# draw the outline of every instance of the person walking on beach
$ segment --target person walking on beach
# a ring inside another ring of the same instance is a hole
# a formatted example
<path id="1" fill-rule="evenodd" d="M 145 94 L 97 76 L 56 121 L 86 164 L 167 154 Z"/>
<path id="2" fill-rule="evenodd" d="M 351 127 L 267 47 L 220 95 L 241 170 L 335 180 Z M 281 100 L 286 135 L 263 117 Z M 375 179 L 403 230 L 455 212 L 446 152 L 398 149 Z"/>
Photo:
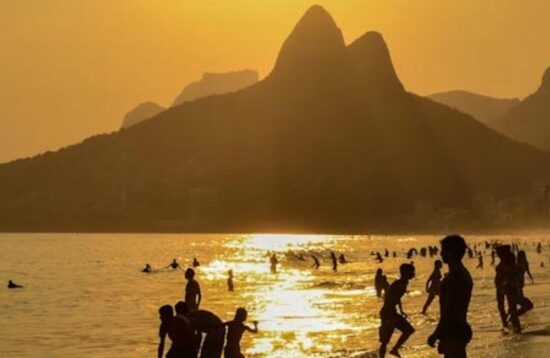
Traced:
<path id="1" fill-rule="evenodd" d="M 428 339 L 428 344 L 433 348 L 438 340 L 438 352 L 446 358 L 463 358 L 467 357 L 466 348 L 472 337 L 472 331 L 467 319 L 467 315 L 473 287 L 473 282 L 470 273 L 463 264 L 462 261 L 466 251 L 466 245 L 465 241 L 461 236 L 455 235 L 451 235 L 444 238 L 441 242 L 441 254 L 443 262 L 449 266 L 449 271 L 442 280 L 440 291 L 440 319 L 435 330 Z"/>
<path id="2" fill-rule="evenodd" d="M 278 272 L 277 271 L 278 260 L 276 255 L 277 254 L 273 253 L 270 259 L 271 268 L 271 272 L 274 273 Z"/>
<path id="3" fill-rule="evenodd" d="M 441 271 L 442 263 L 439 259 L 434 262 L 434 269 L 428 279 L 426 283 L 426 291 L 428 295 L 427 299 L 423 307 L 422 312 L 425 315 L 435 296 L 440 295 L 440 288 L 442 277 Z"/>
<path id="4" fill-rule="evenodd" d="M 195 338 L 189 321 L 184 316 L 174 316 L 172 307 L 169 305 L 165 305 L 159 308 L 159 312 L 161 323 L 159 329 L 159 338 L 160 340 L 157 353 L 158 358 L 162 358 L 164 354 L 165 340 L 167 335 L 172 342 L 172 344 L 165 358 L 191 358 L 195 357 Z"/>
<path id="5" fill-rule="evenodd" d="M 511 250 L 511 245 L 502 245 L 496 248 L 497 255 L 500 261 L 496 268 L 495 283 L 497 298 L 497 304 L 502 324 L 505 329 L 508 325 L 509 321 L 512 325 L 515 332 L 520 333 L 521 329 L 517 308 L 519 301 L 520 293 L 518 271 L 515 262 L 515 256 Z M 508 304 L 508 310 L 505 309 L 505 299 Z"/>
<path id="6" fill-rule="evenodd" d="M 529 269 L 529 264 L 527 260 L 525 251 L 521 250 L 518 253 L 517 261 L 518 279 L 519 280 L 518 305 L 520 306 L 517 312 L 518 317 L 531 310 L 534 306 L 531 300 L 526 297 L 523 290 L 525 285 L 525 274 L 527 273 L 531 280 L 531 283 L 535 283 Z"/>
<path id="7" fill-rule="evenodd" d="M 238 308 L 235 315 L 234 320 L 226 322 L 223 325 L 228 327 L 227 334 L 227 341 L 224 353 L 224 358 L 244 358 L 244 356 L 241 352 L 240 347 L 240 343 L 242 336 L 245 331 L 248 331 L 252 333 L 258 333 L 258 325 L 257 320 L 253 322 L 255 328 L 251 328 L 243 323 L 247 320 L 247 316 L 248 314 L 245 308 Z"/>
<path id="8" fill-rule="evenodd" d="M 337 271 L 338 263 L 337 258 L 334 252 L 331 251 L 332 268 L 335 273 Z"/>
<path id="9" fill-rule="evenodd" d="M 195 333 L 195 354 L 199 353 L 197 352 L 201 347 L 200 358 L 220 358 L 222 355 L 225 336 L 225 329 L 223 326 L 223 321 L 216 315 L 210 311 L 204 310 L 191 311 L 186 303 L 180 300 L 175 306 L 177 314 L 182 315 L 189 319 L 192 328 Z M 204 341 L 201 349 L 202 333 L 206 334 Z"/>
<path id="10" fill-rule="evenodd" d="M 185 292 L 185 302 L 188 306 L 191 311 L 195 311 L 199 309 L 200 303 L 202 298 L 200 286 L 198 282 L 194 279 L 195 275 L 195 270 L 188 268 L 185 273 L 185 277 L 188 281 L 186 285 Z"/>
<path id="11" fill-rule="evenodd" d="M 411 324 L 406 319 L 407 316 L 403 310 L 401 299 L 406 292 L 409 280 L 415 276 L 415 270 L 413 265 L 409 264 L 402 264 L 400 267 L 400 278 L 391 284 L 385 296 L 383 306 L 380 312 L 381 324 L 379 331 L 380 340 L 381 344 L 379 352 L 381 358 L 385 357 L 387 346 L 395 329 L 399 329 L 402 333 L 395 345 L 389 353 L 400 358 L 399 349 L 415 331 Z M 400 313 L 397 312 L 396 307 L 398 305 Z"/>
<path id="12" fill-rule="evenodd" d="M 312 267 L 317 270 L 318 268 L 319 270 L 320 264 L 320 263 L 317 257 L 313 254 L 311 256 L 314 262 L 314 265 L 313 263 Z"/>
<path id="13" fill-rule="evenodd" d="M 385 296 L 390 285 L 389 284 L 386 275 L 383 274 L 383 270 L 380 268 L 378 268 L 375 275 L 374 284 L 376 292 L 377 297 L 381 298 L 382 296 L 383 298 L 382 292 L 384 292 L 384 296 Z"/>

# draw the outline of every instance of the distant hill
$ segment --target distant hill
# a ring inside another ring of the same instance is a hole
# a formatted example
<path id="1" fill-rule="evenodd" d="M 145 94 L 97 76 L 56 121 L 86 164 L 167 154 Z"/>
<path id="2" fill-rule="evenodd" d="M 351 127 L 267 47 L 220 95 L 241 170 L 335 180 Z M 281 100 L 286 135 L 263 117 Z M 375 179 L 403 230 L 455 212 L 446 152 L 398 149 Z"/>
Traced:
<path id="1" fill-rule="evenodd" d="M 380 34 L 368 32 L 348 46 L 333 19 L 322 7 L 314 6 L 307 11 L 283 44 L 272 72 L 262 81 L 233 93 L 210 96 L 167 109 L 155 117 L 119 132 L 93 137 L 80 144 L 50 153 L 0 166 L 0 230 L 25 231 L 179 231 L 298 232 L 352 232 L 394 229 L 403 224 L 402 217 L 412 212 L 418 202 L 428 202 L 440 208 L 469 208 L 473 196 L 484 191 L 499 199 L 531 191 L 532 183 L 550 175 L 550 155 L 499 134 L 467 115 L 431 100 L 406 92 L 395 73 L 387 47 Z"/>
<path id="2" fill-rule="evenodd" d="M 136 124 L 142 121 L 150 118 L 155 116 L 166 109 L 153 102 L 146 102 L 137 106 L 125 115 L 124 120 L 123 118 L 122 128 L 127 128 Z"/>
<path id="3" fill-rule="evenodd" d="M 543 76 L 539 89 L 534 93 L 526 98 L 518 105 L 508 111 L 505 116 L 495 123 L 495 128 L 511 137 L 544 150 L 550 151 L 550 67 Z"/>
<path id="4" fill-rule="evenodd" d="M 429 98 L 435 101 L 456 109 L 472 116 L 488 126 L 492 127 L 496 121 L 500 119 L 512 108 L 519 104 L 520 100 L 516 98 L 512 99 L 501 99 L 459 90 L 432 94 Z"/>
<path id="5" fill-rule="evenodd" d="M 172 106 L 175 106 L 204 97 L 211 95 L 228 93 L 243 89 L 258 82 L 258 73 L 253 70 L 243 70 L 224 73 L 204 73 L 202 79 L 187 85 L 179 95 L 175 99 Z"/>

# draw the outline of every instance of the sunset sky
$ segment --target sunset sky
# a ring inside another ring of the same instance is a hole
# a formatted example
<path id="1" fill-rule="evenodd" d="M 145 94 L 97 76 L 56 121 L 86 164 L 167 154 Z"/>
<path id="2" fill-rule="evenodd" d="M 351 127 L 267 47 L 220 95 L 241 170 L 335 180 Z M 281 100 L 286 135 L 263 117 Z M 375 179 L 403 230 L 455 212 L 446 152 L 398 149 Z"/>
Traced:
<path id="1" fill-rule="evenodd" d="M 380 31 L 387 41 L 398 74 L 408 90 L 421 94 L 454 89 L 464 89 L 488 95 L 506 97 L 524 97 L 535 90 L 545 69 L 550 66 L 550 20 L 550 0 L 316 0 L 116 0 L 0 0 L 0 163 L 78 142 L 91 135 L 117 130 L 125 113 L 139 103 L 150 100 L 167 106 L 187 83 L 199 79 L 204 71 L 219 72 L 248 68 L 257 69 L 262 77 L 270 72 L 281 44 L 308 7 L 316 3 L 322 5 L 333 15 L 348 43 L 368 30 Z"/>

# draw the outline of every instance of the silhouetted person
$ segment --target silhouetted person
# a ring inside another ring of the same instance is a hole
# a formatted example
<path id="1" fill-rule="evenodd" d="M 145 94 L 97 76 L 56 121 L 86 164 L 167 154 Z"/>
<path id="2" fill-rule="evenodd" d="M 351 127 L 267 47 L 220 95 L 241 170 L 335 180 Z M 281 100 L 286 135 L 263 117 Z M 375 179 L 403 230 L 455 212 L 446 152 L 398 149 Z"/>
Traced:
<path id="1" fill-rule="evenodd" d="M 315 255 L 312 254 L 311 256 L 314 262 L 315 263 L 311 266 L 315 269 L 318 269 L 320 267 L 320 263 L 318 259 Z"/>
<path id="2" fill-rule="evenodd" d="M 478 266 L 477 264 L 476 269 L 483 269 L 484 266 L 483 257 L 481 253 L 478 253 Z"/>
<path id="3" fill-rule="evenodd" d="M 441 284 L 440 293 L 440 320 L 434 332 L 428 339 L 428 344 L 434 348 L 436 341 L 439 341 L 438 352 L 448 358 L 463 358 L 467 356 L 466 351 L 466 346 L 470 342 L 472 335 L 471 328 L 467 320 L 467 315 L 473 287 L 473 282 L 470 274 L 463 264 L 462 261 L 466 251 L 466 245 L 465 241 L 461 236 L 455 235 L 451 235 L 444 238 L 441 242 L 441 254 L 443 262 L 449 266 L 449 272 L 445 275 Z"/>
<path id="4" fill-rule="evenodd" d="M 384 258 L 385 257 L 389 257 L 389 252 L 387 248 L 385 248 Z"/>
<path id="5" fill-rule="evenodd" d="M 495 264 L 496 253 L 495 250 L 491 250 L 491 266 L 494 266 Z"/>
<path id="6" fill-rule="evenodd" d="M 541 242 L 538 242 L 536 249 L 537 253 L 539 253 L 539 255 L 542 251 L 542 247 Z"/>
<path id="7" fill-rule="evenodd" d="M 189 267 L 185 273 L 185 277 L 188 281 L 186 285 L 185 292 L 185 302 L 191 311 L 198 310 L 202 297 L 199 283 L 194 279 L 195 275 L 195 271 Z"/>
<path id="8" fill-rule="evenodd" d="M 159 329 L 159 336 L 160 340 L 158 348 L 158 358 L 162 358 L 164 353 L 165 339 L 167 335 L 172 342 L 170 349 L 165 358 L 191 358 L 195 356 L 195 338 L 189 320 L 182 316 L 174 316 L 172 307 L 169 305 L 165 305 L 159 308 L 159 312 L 161 323 Z"/>
<path id="9" fill-rule="evenodd" d="M 474 258 L 474 253 L 472 249 L 468 247 L 467 250 L 468 256 L 470 259 Z"/>
<path id="10" fill-rule="evenodd" d="M 377 259 L 378 263 L 382 263 L 383 261 L 382 255 L 378 252 L 376 252 L 376 261 Z"/>
<path id="11" fill-rule="evenodd" d="M 526 297 L 524 293 L 525 279 L 525 273 L 527 273 L 531 280 L 531 283 L 535 283 L 529 269 L 529 264 L 526 257 L 525 251 L 522 250 L 518 252 L 517 263 L 516 268 L 517 266 L 519 285 L 519 293 L 518 302 L 519 308 L 517 312 L 518 317 L 531 310 L 534 306 L 531 300 Z"/>
<path id="12" fill-rule="evenodd" d="M 337 263 L 337 258 L 334 252 L 331 252 L 332 267 L 333 271 L 337 272 L 338 261 Z"/>
<path id="13" fill-rule="evenodd" d="M 509 320 L 516 332 L 521 332 L 521 328 L 517 311 L 517 305 L 519 304 L 520 292 L 518 272 L 515 262 L 515 256 L 511 250 L 511 245 L 503 245 L 496 248 L 497 254 L 500 260 L 499 264 L 496 267 L 495 283 L 497 295 L 497 304 L 503 327 L 508 327 L 508 314 L 509 316 Z M 508 304 L 508 313 L 505 308 L 505 299 Z"/>
<path id="14" fill-rule="evenodd" d="M 524 277 L 527 272 L 532 284 L 533 282 L 534 284 L 534 280 L 530 271 L 529 267 L 529 263 L 526 257 L 526 252 L 522 250 L 518 252 L 517 262 L 520 273 L 520 286 L 524 288 Z"/>
<path id="15" fill-rule="evenodd" d="M 233 270 L 230 269 L 228 272 L 228 277 L 227 281 L 228 291 L 230 291 L 230 292 L 234 291 L 233 278 Z"/>
<path id="16" fill-rule="evenodd" d="M 384 298 L 384 304 L 380 312 L 381 322 L 381 326 L 379 332 L 381 345 L 380 348 L 380 358 L 385 357 L 387 345 L 395 329 L 399 329 L 402 333 L 395 345 L 389 353 L 400 358 L 399 349 L 414 332 L 415 330 L 406 319 L 407 316 L 403 310 L 401 300 L 402 296 L 407 292 L 407 287 L 409 280 L 415 276 L 415 270 L 413 265 L 403 263 L 400 267 L 400 278 L 391 284 Z M 398 305 L 400 313 L 397 312 L 396 307 Z"/>
<path id="17" fill-rule="evenodd" d="M 9 280 L 8 283 L 8 289 L 12 289 L 23 288 L 23 286 L 15 283 L 11 280 Z"/>
<path id="18" fill-rule="evenodd" d="M 340 264 L 346 264 L 347 262 L 347 261 L 343 253 L 339 256 L 338 260 Z"/>
<path id="19" fill-rule="evenodd" d="M 378 268 L 375 275 L 374 284 L 376 292 L 377 297 L 383 297 L 382 292 L 384 292 L 384 296 L 385 296 L 389 287 L 390 286 L 388 281 L 386 275 L 383 274 L 383 270 L 380 268 Z"/>
<path id="20" fill-rule="evenodd" d="M 202 333 L 206 334 L 200 354 L 200 358 L 218 358 L 222 355 L 225 336 L 225 329 L 223 325 L 223 321 L 216 315 L 210 311 L 204 310 L 191 311 L 185 302 L 180 301 L 176 305 L 176 312 L 188 318 L 194 331 L 196 332 L 196 350 L 201 346 Z"/>
<path id="21" fill-rule="evenodd" d="M 147 262 L 145 266 L 142 270 L 143 273 L 150 273 L 152 272 L 152 268 L 150 264 L 148 263 Z"/>
<path id="22" fill-rule="evenodd" d="M 428 279 L 426 283 L 426 289 L 428 296 L 422 310 L 422 314 L 426 314 L 427 310 L 435 297 L 440 294 L 440 289 L 442 277 L 441 269 L 442 267 L 442 263 L 439 259 L 434 262 L 434 269 Z"/>
<path id="23" fill-rule="evenodd" d="M 277 254 L 273 253 L 270 259 L 271 268 L 271 272 L 274 273 L 278 272 L 277 271 L 278 260 L 276 255 Z"/>
<path id="24" fill-rule="evenodd" d="M 175 258 L 174 257 L 173 261 L 167 266 L 173 269 L 176 269 L 181 268 L 181 267 Z"/>
<path id="25" fill-rule="evenodd" d="M 196 259 L 198 258 L 193 258 L 193 261 L 192 266 L 195 268 L 200 266 L 200 262 Z"/>
<path id="26" fill-rule="evenodd" d="M 243 333 L 247 331 L 254 333 L 258 333 L 258 325 L 256 321 L 253 322 L 255 328 L 251 328 L 243 323 L 247 320 L 247 313 L 246 309 L 242 308 L 238 308 L 235 315 L 234 319 L 223 324 L 228 327 L 227 334 L 227 341 L 224 353 L 224 358 L 244 358 L 244 356 L 240 350 L 240 343 Z"/>

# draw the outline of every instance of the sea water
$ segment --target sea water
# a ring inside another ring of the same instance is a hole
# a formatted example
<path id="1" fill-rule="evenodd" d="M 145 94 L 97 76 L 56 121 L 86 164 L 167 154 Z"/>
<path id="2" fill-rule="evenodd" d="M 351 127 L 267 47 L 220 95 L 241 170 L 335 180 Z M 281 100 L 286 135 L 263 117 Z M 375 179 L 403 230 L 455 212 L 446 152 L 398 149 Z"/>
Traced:
<path id="1" fill-rule="evenodd" d="M 377 357 L 380 300 L 373 289 L 373 280 L 376 269 L 382 267 L 391 282 L 397 278 L 398 266 L 407 261 L 404 252 L 410 248 L 437 244 L 441 236 L 358 236 L 235 234 L 221 235 L 176 234 L 0 234 L 0 357 L 155 357 L 158 341 L 158 308 L 165 304 L 174 304 L 183 297 L 185 282 L 182 271 L 165 268 L 175 257 L 185 269 L 195 256 L 202 265 L 196 269 L 203 296 L 201 308 L 214 312 L 224 320 L 231 320 L 237 307 L 247 307 L 250 319 L 259 321 L 259 334 L 244 333 L 242 348 L 246 357 Z M 486 241 L 518 242 L 527 252 L 535 282 L 526 281 L 525 294 L 533 300 L 536 309 L 522 317 L 525 333 L 520 335 L 503 332 L 495 303 L 494 268 L 490 264 L 489 250 L 485 254 L 485 268 L 476 270 L 477 259 L 464 259 L 474 279 L 474 289 L 468 317 L 475 334 L 467 352 L 473 357 L 550 357 L 550 273 L 548 237 L 543 235 L 513 236 L 466 236 L 469 246 Z M 426 345 L 426 339 L 435 327 L 438 317 L 438 303 L 436 298 L 426 316 L 419 313 L 426 298 L 425 283 L 432 270 L 435 258 L 414 256 L 417 276 L 409 283 L 409 292 L 403 299 L 404 309 L 416 331 L 402 350 L 403 357 L 436 357 L 437 353 Z M 344 254 L 350 262 L 332 272 L 330 250 Z M 397 252 L 398 258 L 388 257 L 379 265 L 370 252 L 385 249 Z M 277 273 L 270 273 L 268 252 L 276 253 L 280 262 Z M 231 268 L 234 272 L 234 293 L 227 290 L 227 272 Z M 316 254 L 321 261 L 320 270 L 313 270 L 310 254 Z M 8 279 L 24 285 L 23 289 L 7 290 Z M 145 263 L 153 265 L 153 273 L 147 274 L 140 272 Z M 534 244 L 543 241 L 543 254 L 536 253 Z M 296 256 L 302 253 L 307 261 L 302 261 Z"/>

